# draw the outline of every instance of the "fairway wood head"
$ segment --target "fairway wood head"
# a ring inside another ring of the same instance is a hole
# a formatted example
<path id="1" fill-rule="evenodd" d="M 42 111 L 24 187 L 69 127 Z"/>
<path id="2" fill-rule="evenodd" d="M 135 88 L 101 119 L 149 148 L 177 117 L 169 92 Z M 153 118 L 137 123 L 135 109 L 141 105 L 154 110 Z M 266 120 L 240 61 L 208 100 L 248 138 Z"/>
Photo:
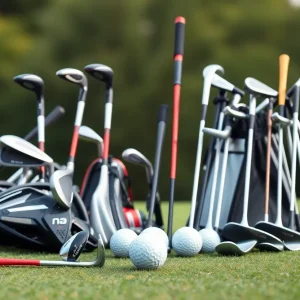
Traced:
<path id="1" fill-rule="evenodd" d="M 113 82 L 113 74 L 114 76 L 113 70 L 109 67 L 105 65 L 101 64 L 90 64 L 84 67 L 84 69 L 85 71 L 95 78 L 103 82 L 105 82 L 108 87 L 111 87 Z"/>
<path id="2" fill-rule="evenodd" d="M 245 79 L 245 89 L 249 91 L 250 93 L 258 96 L 273 97 L 277 97 L 278 93 L 279 92 L 273 89 L 261 82 L 251 77 L 249 77 Z"/>
<path id="3" fill-rule="evenodd" d="M 86 76 L 80 71 L 76 69 L 70 68 L 65 68 L 56 72 L 56 75 L 61 78 L 72 83 L 79 85 L 84 89 L 87 89 L 87 85 L 88 85 Z"/>
<path id="4" fill-rule="evenodd" d="M 41 77 L 38 76 L 33 74 L 20 74 L 22 75 L 15 76 L 13 80 L 20 85 L 25 88 L 34 92 L 39 96 L 43 94 L 44 90 L 44 82 Z"/>
<path id="5" fill-rule="evenodd" d="M 257 240 L 249 240 L 245 241 L 242 241 L 238 243 L 236 243 L 229 241 L 225 241 L 220 243 L 215 249 L 217 253 L 223 255 L 227 255 L 240 256 L 248 253 L 254 248 L 257 243 Z"/>
<path id="6" fill-rule="evenodd" d="M 54 198 L 59 204 L 62 207 L 68 209 L 71 207 L 73 196 L 73 171 L 69 169 L 65 169 L 63 170 L 57 170 L 51 175 L 50 180 L 50 188 Z"/>
<path id="7" fill-rule="evenodd" d="M 62 260 L 65 261 L 75 262 L 78 258 L 82 252 L 89 237 L 89 232 L 87 231 L 81 231 L 72 236 L 61 248 L 59 253 Z"/>

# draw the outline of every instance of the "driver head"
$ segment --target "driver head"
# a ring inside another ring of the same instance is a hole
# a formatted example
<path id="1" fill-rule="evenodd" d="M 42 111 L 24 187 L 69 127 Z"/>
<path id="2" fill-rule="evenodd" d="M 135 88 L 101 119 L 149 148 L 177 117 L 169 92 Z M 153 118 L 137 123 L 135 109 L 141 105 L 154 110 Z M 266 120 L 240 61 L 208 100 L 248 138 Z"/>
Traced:
<path id="1" fill-rule="evenodd" d="M 44 84 L 43 80 L 39 76 L 32 74 L 23 74 L 16 76 L 12 79 L 21 86 L 36 93 L 36 95 L 40 97 L 43 94 L 44 90 Z"/>
<path id="2" fill-rule="evenodd" d="M 88 85 L 86 76 L 80 71 L 76 69 L 70 68 L 65 68 L 56 72 L 56 75 L 61 78 L 65 80 L 81 86 L 84 90 L 87 90 L 87 85 Z"/>
<path id="3" fill-rule="evenodd" d="M 76 262 L 83 250 L 89 237 L 89 232 L 87 231 L 80 231 L 71 237 L 61 248 L 59 253 L 61 258 L 63 261 Z"/>
<path id="4" fill-rule="evenodd" d="M 113 70 L 109 67 L 105 65 L 101 64 L 92 64 L 85 66 L 84 69 L 86 72 L 95 78 L 101 81 L 106 83 L 107 87 L 112 87 L 113 81 L 113 74 L 114 76 Z"/>

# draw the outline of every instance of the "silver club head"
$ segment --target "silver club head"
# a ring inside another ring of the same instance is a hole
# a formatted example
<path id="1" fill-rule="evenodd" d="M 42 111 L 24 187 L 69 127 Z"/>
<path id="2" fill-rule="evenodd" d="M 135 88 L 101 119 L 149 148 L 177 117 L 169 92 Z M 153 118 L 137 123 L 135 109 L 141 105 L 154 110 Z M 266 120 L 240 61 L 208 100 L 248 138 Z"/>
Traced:
<path id="1" fill-rule="evenodd" d="M 249 77 L 245 79 L 245 89 L 249 91 L 250 93 L 258 96 L 271 97 L 277 97 L 278 93 L 279 92 L 271 88 L 270 87 L 254 78 L 250 77 Z"/>
<path id="2" fill-rule="evenodd" d="M 109 67 L 103 64 L 90 64 L 86 66 L 85 65 L 84 69 L 86 72 L 95 78 L 103 82 L 105 82 L 108 87 L 111 87 L 113 82 L 113 77 L 114 73 L 112 69 Z"/>
<path id="3" fill-rule="evenodd" d="M 43 94 L 44 90 L 44 82 L 41 77 L 38 76 L 33 74 L 23 74 L 16 76 L 12 79 L 21 86 L 36 93 L 38 95 L 36 96 L 41 96 Z"/>
<path id="4" fill-rule="evenodd" d="M 229 138 L 232 129 L 231 126 L 227 126 L 223 129 L 225 130 L 220 130 L 212 128 L 206 128 L 208 127 L 203 128 L 203 132 L 212 136 L 216 138 L 225 139 Z"/>
<path id="5" fill-rule="evenodd" d="M 76 262 L 83 250 L 89 237 L 89 232 L 85 230 L 86 231 L 81 231 L 72 236 L 61 248 L 59 253 L 62 260 L 65 261 Z"/>
<path id="6" fill-rule="evenodd" d="M 213 78 L 212 83 L 213 86 L 221 89 L 224 90 L 231 92 L 234 90 L 235 86 L 217 74 L 214 74 Z"/>
<path id="7" fill-rule="evenodd" d="M 216 64 L 212 64 L 207 66 L 203 69 L 203 77 L 207 77 L 209 76 L 213 77 L 210 79 L 212 80 L 215 73 L 219 71 L 222 74 L 224 74 L 224 70 L 222 66 Z"/>
<path id="8" fill-rule="evenodd" d="M 273 122 L 278 123 L 279 123 L 284 126 L 287 126 L 291 124 L 291 120 L 282 116 L 279 114 L 277 113 L 279 112 L 276 112 L 272 114 L 272 118 Z"/>
<path id="9" fill-rule="evenodd" d="M 124 150 L 122 154 L 122 158 L 126 161 L 132 163 L 144 166 L 146 170 L 146 174 L 148 183 L 150 184 L 152 180 L 153 174 L 153 167 L 151 163 L 142 153 L 137 150 L 133 148 L 129 148 L 125 150 Z"/>
<path id="10" fill-rule="evenodd" d="M 248 117 L 248 115 L 240 111 L 236 110 L 229 106 L 226 106 L 223 110 L 224 115 L 229 115 L 229 116 L 241 119 L 244 119 Z M 237 107 L 241 106 L 245 106 L 246 105 L 242 104 L 242 103 L 237 106 Z"/>
<path id="11" fill-rule="evenodd" d="M 68 209 L 71 207 L 73 196 L 73 171 L 69 169 L 66 169 L 62 170 L 57 170 L 51 175 L 50 180 L 50 187 L 53 197 L 62 208 Z"/>
<path id="12" fill-rule="evenodd" d="M 8 166 L 12 166 L 27 167 L 25 166 L 34 167 L 46 165 L 53 165 L 53 159 L 45 153 L 35 146 L 29 142 L 19 137 L 12 135 L 4 135 L 0 137 L 0 164 Z"/>
<path id="13" fill-rule="evenodd" d="M 76 69 L 70 68 L 65 68 L 56 72 L 56 75 L 61 78 L 65 80 L 81 86 L 82 88 L 86 90 L 88 84 L 87 79 L 83 72 L 80 71 Z"/>
<path id="14" fill-rule="evenodd" d="M 79 131 L 79 135 L 80 139 L 84 140 L 88 142 L 92 142 L 97 144 L 98 148 L 98 156 L 100 157 L 102 156 L 103 146 L 103 139 L 92 129 L 90 127 L 86 126 L 82 125 L 84 126 L 80 126 Z"/>

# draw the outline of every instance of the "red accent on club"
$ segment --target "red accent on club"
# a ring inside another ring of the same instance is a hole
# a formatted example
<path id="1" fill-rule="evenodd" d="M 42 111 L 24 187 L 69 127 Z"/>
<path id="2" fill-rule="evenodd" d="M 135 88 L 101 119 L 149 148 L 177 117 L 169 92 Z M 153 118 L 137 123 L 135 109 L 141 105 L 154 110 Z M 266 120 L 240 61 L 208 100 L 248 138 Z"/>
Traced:
<path id="1" fill-rule="evenodd" d="M 40 266 L 40 260 L 21 259 L 20 259 L 2 258 L 0 258 L 0 265 L 23 265 L 23 266 L 27 265 Z"/>
<path id="2" fill-rule="evenodd" d="M 180 93 L 181 87 L 178 83 L 174 87 L 173 111 L 173 117 L 172 138 L 171 159 L 171 166 L 170 177 L 175 179 L 176 175 L 176 170 L 177 152 L 178 138 L 179 118 L 180 97 Z"/>
<path id="3" fill-rule="evenodd" d="M 175 21 L 175 25 L 177 23 L 181 23 L 185 24 L 186 23 L 186 19 L 184 17 L 178 16 L 180 17 L 176 17 Z"/>
<path id="4" fill-rule="evenodd" d="M 75 158 L 76 154 L 77 147 L 78 143 L 79 135 L 79 127 L 81 126 L 74 126 L 74 129 L 72 139 L 70 151 L 70 157 Z"/>
<path id="5" fill-rule="evenodd" d="M 104 144 L 103 155 L 102 155 L 104 160 L 107 160 L 108 158 L 109 151 L 110 135 L 110 130 L 109 128 L 105 128 L 104 131 L 104 137 L 103 142 Z"/>
<path id="6" fill-rule="evenodd" d="M 174 61 L 183 61 L 183 55 L 181 54 L 176 54 L 174 57 Z"/>

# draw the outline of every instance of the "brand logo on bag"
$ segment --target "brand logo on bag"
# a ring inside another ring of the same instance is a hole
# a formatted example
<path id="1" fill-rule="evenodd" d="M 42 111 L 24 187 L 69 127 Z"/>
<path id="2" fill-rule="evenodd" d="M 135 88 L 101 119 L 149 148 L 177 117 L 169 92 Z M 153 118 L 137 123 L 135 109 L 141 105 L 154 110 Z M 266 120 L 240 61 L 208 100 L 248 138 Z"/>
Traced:
<path id="1" fill-rule="evenodd" d="M 62 225 L 67 224 L 67 219 L 65 218 L 53 218 L 52 220 L 52 224 L 55 225 Z"/>

